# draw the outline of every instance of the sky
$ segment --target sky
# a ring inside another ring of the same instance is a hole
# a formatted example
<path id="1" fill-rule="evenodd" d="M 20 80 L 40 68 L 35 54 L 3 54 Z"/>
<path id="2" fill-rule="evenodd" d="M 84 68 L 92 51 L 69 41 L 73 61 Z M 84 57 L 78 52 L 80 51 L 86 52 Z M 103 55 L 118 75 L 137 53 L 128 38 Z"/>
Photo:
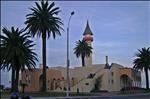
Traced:
<path id="1" fill-rule="evenodd" d="M 136 50 L 145 47 L 149 47 L 150 45 L 150 2 L 146 1 L 55 1 L 56 6 L 60 7 L 61 11 L 58 15 L 62 20 L 64 24 L 64 31 L 61 31 L 61 36 L 56 37 L 55 41 L 51 36 L 47 41 L 47 66 L 52 67 L 62 66 L 66 67 L 66 34 L 67 26 L 70 14 L 73 10 L 76 13 L 72 17 L 69 28 L 70 29 L 69 34 L 69 49 L 70 67 L 81 66 L 81 60 L 76 57 L 73 52 L 73 49 L 76 45 L 76 41 L 82 40 L 84 30 L 86 26 L 87 20 L 88 20 L 91 29 L 93 33 L 93 40 L 92 44 L 93 50 L 93 64 L 104 64 L 106 54 L 109 58 L 109 64 L 113 63 L 117 63 L 127 67 L 133 67 L 133 61 L 135 57 L 135 53 L 138 51 Z M 26 15 L 31 12 L 29 8 L 35 6 L 35 1 L 1 1 L 1 28 L 6 27 L 10 29 L 11 25 L 17 28 L 26 28 L 24 23 L 26 19 Z M 33 40 L 36 46 L 34 47 L 35 51 L 38 55 L 39 62 L 37 62 L 37 69 L 42 62 L 41 56 L 42 58 L 41 38 L 37 37 L 34 37 Z M 1 79 L 1 83 L 7 85 L 5 86 L 10 86 L 10 72 L 2 71 Z M 143 75 L 141 79 L 144 79 Z"/>

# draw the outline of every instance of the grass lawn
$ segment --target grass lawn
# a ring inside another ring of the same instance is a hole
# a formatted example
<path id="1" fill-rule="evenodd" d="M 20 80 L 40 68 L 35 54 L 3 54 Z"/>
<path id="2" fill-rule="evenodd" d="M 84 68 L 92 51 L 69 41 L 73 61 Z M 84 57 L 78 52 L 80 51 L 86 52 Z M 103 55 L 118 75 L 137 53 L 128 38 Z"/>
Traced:
<path id="1" fill-rule="evenodd" d="M 150 93 L 150 89 L 148 90 L 132 90 L 120 91 L 119 94 L 124 94 L 124 95 L 128 94 L 132 94 L 145 93 Z"/>

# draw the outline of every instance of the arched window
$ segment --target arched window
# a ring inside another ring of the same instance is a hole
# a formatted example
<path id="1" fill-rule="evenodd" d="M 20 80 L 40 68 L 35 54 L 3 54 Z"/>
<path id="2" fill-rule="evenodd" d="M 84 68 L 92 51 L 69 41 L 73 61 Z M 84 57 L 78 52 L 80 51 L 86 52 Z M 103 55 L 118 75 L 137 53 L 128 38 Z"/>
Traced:
<path id="1" fill-rule="evenodd" d="M 124 74 L 120 76 L 120 84 L 121 88 L 130 87 L 132 86 L 132 80 L 128 75 Z"/>

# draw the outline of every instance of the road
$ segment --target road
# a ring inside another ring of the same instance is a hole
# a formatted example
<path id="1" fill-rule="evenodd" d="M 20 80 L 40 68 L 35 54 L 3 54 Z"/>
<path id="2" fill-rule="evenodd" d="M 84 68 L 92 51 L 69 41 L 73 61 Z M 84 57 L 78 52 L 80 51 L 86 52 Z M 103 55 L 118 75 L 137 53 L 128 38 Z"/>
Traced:
<path id="1" fill-rule="evenodd" d="M 146 94 L 141 94 L 127 95 L 115 95 L 109 96 L 111 95 L 105 96 L 107 95 L 102 96 L 104 95 L 100 96 L 82 96 L 68 97 L 69 98 L 63 97 L 59 97 L 55 98 L 57 97 L 53 98 L 52 97 L 40 98 L 32 98 L 35 99 L 150 99 L 150 93 L 144 93 Z"/>
<path id="2" fill-rule="evenodd" d="M 150 93 L 142 93 L 144 94 L 139 94 L 125 95 L 114 95 L 108 94 L 107 96 L 107 94 L 96 96 L 81 96 L 67 97 L 35 97 L 37 98 L 33 97 L 32 99 L 150 99 Z M 1 98 L 4 99 L 10 99 L 8 98 Z"/>

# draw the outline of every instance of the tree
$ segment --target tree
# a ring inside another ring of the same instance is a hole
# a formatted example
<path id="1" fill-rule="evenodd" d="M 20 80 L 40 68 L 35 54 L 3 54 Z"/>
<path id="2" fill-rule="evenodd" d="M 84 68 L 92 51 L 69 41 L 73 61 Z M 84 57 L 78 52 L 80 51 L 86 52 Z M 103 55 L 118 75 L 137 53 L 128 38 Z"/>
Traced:
<path id="1" fill-rule="evenodd" d="M 11 30 L 9 30 L 6 28 L 4 28 L 2 29 L 3 35 L 0 35 L 1 42 L 0 44 L 1 48 L 0 48 L 2 60 L 1 58 L 1 64 L 0 69 L 7 69 L 8 71 L 12 69 L 12 81 L 11 87 L 12 85 L 12 91 L 18 91 L 18 87 L 19 73 L 20 70 L 24 70 L 26 67 L 31 70 L 33 67 L 34 69 L 36 65 L 35 61 L 38 61 L 36 57 L 37 56 L 36 53 L 33 52 L 34 49 L 32 47 L 36 44 L 33 44 L 33 41 L 29 40 L 30 36 L 25 33 L 24 34 L 24 29 L 19 30 L 18 28 L 16 29 L 13 28 L 15 27 L 11 27 Z"/>
<path id="2" fill-rule="evenodd" d="M 102 84 L 102 79 L 103 75 L 99 76 L 95 79 L 95 81 L 93 92 L 94 91 L 97 92 L 95 91 L 100 91 L 100 89 L 102 85 L 101 82 Z"/>
<path id="3" fill-rule="evenodd" d="M 50 4 L 49 5 L 48 1 L 45 2 L 42 0 L 40 5 L 36 2 L 35 1 L 36 7 L 33 7 L 29 9 L 32 11 L 31 13 L 26 15 L 26 19 L 25 24 L 26 24 L 26 28 L 30 34 L 34 37 L 36 35 L 40 37 L 41 35 L 42 37 L 42 52 L 43 58 L 42 56 L 43 60 L 42 58 L 43 64 L 43 89 L 41 90 L 46 91 L 46 38 L 48 38 L 52 35 L 55 40 L 56 35 L 61 35 L 60 30 L 63 30 L 63 28 L 61 27 L 63 24 L 60 18 L 58 17 L 57 16 L 59 12 L 60 12 L 59 7 L 55 7 L 55 6 L 54 2 Z"/>
<path id="4" fill-rule="evenodd" d="M 84 61 L 85 57 L 89 57 L 92 52 L 92 47 L 87 44 L 84 40 L 80 41 L 80 40 L 76 42 L 76 47 L 74 49 L 74 54 L 76 54 L 77 58 L 81 56 L 82 64 L 83 68 L 85 65 L 85 59 Z"/>
<path id="5" fill-rule="evenodd" d="M 26 83 L 22 83 L 21 81 L 20 85 L 22 89 L 23 96 L 24 98 L 24 95 L 25 87 L 28 86 Z"/>
<path id="6" fill-rule="evenodd" d="M 146 88 L 148 91 L 149 87 L 149 83 L 148 70 L 150 70 L 150 47 L 148 48 L 144 48 L 146 47 L 142 48 L 140 51 L 140 48 L 136 54 L 135 53 L 136 57 L 136 58 L 133 63 L 134 64 L 134 68 L 140 70 L 144 70 L 145 71 L 146 83 Z"/>
<path id="7" fill-rule="evenodd" d="M 4 87 L 4 85 L 0 85 L 0 92 L 3 91 Z"/>

